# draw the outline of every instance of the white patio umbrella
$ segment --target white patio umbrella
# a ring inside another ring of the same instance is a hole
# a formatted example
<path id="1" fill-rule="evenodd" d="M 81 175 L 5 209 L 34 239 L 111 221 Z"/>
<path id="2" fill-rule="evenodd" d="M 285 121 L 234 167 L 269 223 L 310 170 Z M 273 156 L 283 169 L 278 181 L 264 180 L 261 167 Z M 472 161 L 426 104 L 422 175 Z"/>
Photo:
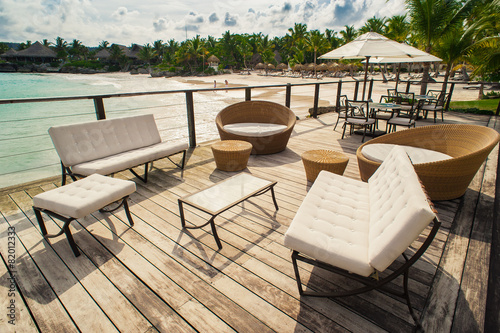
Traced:
<path id="1" fill-rule="evenodd" d="M 387 64 L 398 63 L 398 68 L 396 78 L 396 91 L 398 86 L 400 73 L 401 63 L 409 63 L 432 62 L 441 62 L 442 59 L 433 55 L 429 54 L 425 56 L 419 56 L 411 58 L 405 57 L 407 58 L 383 58 L 379 57 L 375 59 L 368 59 L 369 64 Z M 366 59 L 361 62 L 366 64 Z"/>
<path id="2" fill-rule="evenodd" d="M 319 57 L 321 59 L 359 59 L 366 58 L 363 92 L 363 99 L 364 99 L 366 87 L 368 63 L 371 57 L 396 58 L 412 58 L 420 56 L 427 56 L 429 54 L 411 46 L 401 43 L 399 43 L 386 37 L 374 32 L 368 32 L 356 38 L 355 40 L 329 52 Z"/>

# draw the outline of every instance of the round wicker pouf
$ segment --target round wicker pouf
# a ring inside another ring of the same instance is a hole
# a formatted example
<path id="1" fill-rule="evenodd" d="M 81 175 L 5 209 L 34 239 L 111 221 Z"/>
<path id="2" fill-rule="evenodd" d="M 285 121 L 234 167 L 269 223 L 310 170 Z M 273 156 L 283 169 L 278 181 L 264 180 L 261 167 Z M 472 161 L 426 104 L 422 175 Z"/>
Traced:
<path id="1" fill-rule="evenodd" d="M 217 169 L 225 171 L 237 171 L 245 169 L 253 146 L 249 142 L 237 140 L 224 140 L 216 143 L 211 146 L 214 157 L 216 164 Z"/>
<path id="2" fill-rule="evenodd" d="M 330 150 L 311 150 L 303 153 L 301 157 L 303 162 L 306 174 L 306 177 L 308 181 L 314 182 L 318 175 L 321 170 L 325 170 L 331 172 L 342 175 L 348 163 L 349 159 L 345 154 L 338 152 Z"/>

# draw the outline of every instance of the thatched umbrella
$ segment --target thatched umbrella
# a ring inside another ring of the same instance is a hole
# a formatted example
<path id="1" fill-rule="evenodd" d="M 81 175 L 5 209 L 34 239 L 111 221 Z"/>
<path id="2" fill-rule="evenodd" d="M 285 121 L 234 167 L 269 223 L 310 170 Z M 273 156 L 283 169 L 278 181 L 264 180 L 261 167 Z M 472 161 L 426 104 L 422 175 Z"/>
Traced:
<path id="1" fill-rule="evenodd" d="M 257 69 L 264 69 L 266 67 L 263 63 L 259 63 L 254 67 Z"/>
<path id="2" fill-rule="evenodd" d="M 301 64 L 295 64 L 297 65 L 293 66 L 293 70 L 296 71 L 300 71 L 304 70 L 304 66 Z"/>
<path id="3" fill-rule="evenodd" d="M 288 65 L 283 63 L 279 63 L 281 64 L 277 65 L 276 69 L 284 70 L 288 68 Z"/>
<path id="4" fill-rule="evenodd" d="M 271 69 L 271 70 L 276 68 L 273 64 L 269 63 L 267 65 L 266 63 L 267 69 Z"/>
<path id="5" fill-rule="evenodd" d="M 322 63 L 320 64 L 315 68 L 319 71 L 324 71 L 328 70 L 328 65 L 326 63 Z"/>
<path id="6" fill-rule="evenodd" d="M 314 63 L 309 63 L 311 64 L 308 64 L 306 68 L 308 69 L 306 70 L 313 71 L 314 71 L 315 65 Z"/>

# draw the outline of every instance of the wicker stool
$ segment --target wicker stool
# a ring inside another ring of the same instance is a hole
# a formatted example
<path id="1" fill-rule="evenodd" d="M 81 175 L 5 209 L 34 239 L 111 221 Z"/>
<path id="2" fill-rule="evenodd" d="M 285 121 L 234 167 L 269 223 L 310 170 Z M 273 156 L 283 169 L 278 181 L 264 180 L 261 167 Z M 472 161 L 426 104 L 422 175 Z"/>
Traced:
<path id="1" fill-rule="evenodd" d="M 224 171 L 237 171 L 245 169 L 252 149 L 252 145 L 248 142 L 237 140 L 224 140 L 216 143 L 211 146 L 217 168 Z"/>
<path id="2" fill-rule="evenodd" d="M 346 155 L 335 151 L 327 150 L 311 150 L 303 153 L 301 157 L 304 165 L 307 180 L 314 182 L 320 171 L 323 170 L 329 171 L 337 174 L 342 175 L 348 163 L 349 159 Z"/>
<path id="3" fill-rule="evenodd" d="M 131 226 L 133 226 L 133 221 L 129 209 L 127 201 L 128 196 L 136 190 L 135 182 L 103 176 L 98 174 L 94 174 L 70 184 L 36 195 L 33 199 L 33 208 L 42 233 L 45 238 L 57 237 L 65 232 L 68 241 L 75 255 L 79 257 L 80 253 L 73 239 L 69 226 L 70 222 L 76 219 L 81 218 L 98 210 L 102 212 L 111 212 L 123 206 L 125 210 L 127 218 Z M 62 220 L 64 224 L 59 233 L 54 235 L 48 235 L 41 213 L 42 212 Z M 117 207 L 111 210 L 103 208 L 116 201 L 122 201 Z"/>

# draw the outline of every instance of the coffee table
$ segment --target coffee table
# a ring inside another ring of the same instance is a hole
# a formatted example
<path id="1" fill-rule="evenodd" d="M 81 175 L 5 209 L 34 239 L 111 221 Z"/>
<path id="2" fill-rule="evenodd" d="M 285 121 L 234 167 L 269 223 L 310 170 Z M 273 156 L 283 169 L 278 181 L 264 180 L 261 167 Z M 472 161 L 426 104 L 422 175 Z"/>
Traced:
<path id="1" fill-rule="evenodd" d="M 210 224 L 217 245 L 220 251 L 222 245 L 217 233 L 214 220 L 216 216 L 238 204 L 252 197 L 258 196 L 263 194 L 270 190 L 276 210 L 279 210 L 274 193 L 274 187 L 278 182 L 259 178 L 247 173 L 241 173 L 230 178 L 204 189 L 182 198 L 178 199 L 179 210 L 182 228 L 189 229 L 198 229 Z M 200 210 L 212 216 L 205 224 L 198 226 L 186 226 L 183 205 L 188 205 Z"/>

